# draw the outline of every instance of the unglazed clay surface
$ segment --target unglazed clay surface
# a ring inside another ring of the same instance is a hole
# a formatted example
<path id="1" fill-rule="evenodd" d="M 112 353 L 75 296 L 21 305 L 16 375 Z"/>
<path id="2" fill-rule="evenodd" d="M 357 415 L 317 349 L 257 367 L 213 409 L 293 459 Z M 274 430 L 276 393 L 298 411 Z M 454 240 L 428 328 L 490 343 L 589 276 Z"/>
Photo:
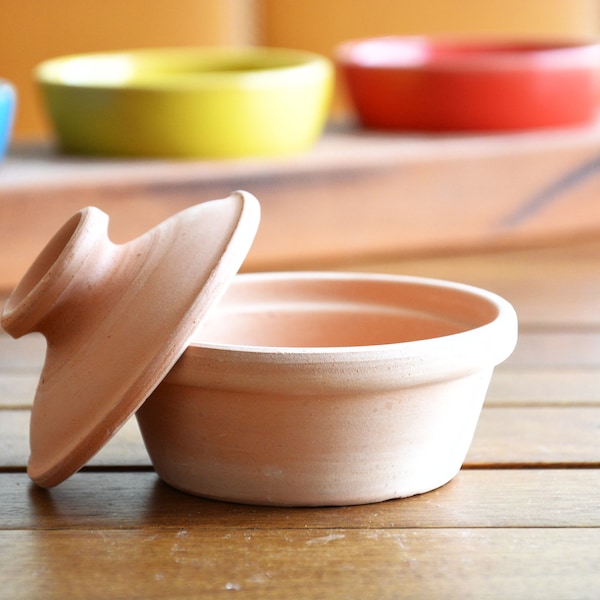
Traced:
<path id="1" fill-rule="evenodd" d="M 372 502 L 423 493 L 446 483 L 458 472 L 469 448 L 494 367 L 512 353 L 517 337 L 517 318 L 509 303 L 488 292 L 457 284 L 399 276 L 346 274 L 284 273 L 237 276 L 220 303 L 199 328 L 191 344 L 173 369 L 137 413 L 144 440 L 158 474 L 171 485 L 198 495 L 238 502 L 283 505 L 334 505 Z"/>
<path id="2" fill-rule="evenodd" d="M 7 301 L 2 316 L 2 325 L 14 338 L 33 331 L 41 332 L 48 341 L 47 354 L 33 406 L 30 431 L 31 452 L 28 471 L 34 482 L 46 487 L 58 484 L 85 464 L 134 412 L 166 374 L 185 349 L 192 334 L 211 306 L 219 300 L 244 259 L 253 240 L 259 222 L 259 205 L 254 197 L 244 192 L 237 192 L 226 199 L 203 203 L 177 214 L 130 243 L 115 245 L 107 235 L 108 215 L 94 208 L 88 208 L 73 216 L 48 244 Z"/>

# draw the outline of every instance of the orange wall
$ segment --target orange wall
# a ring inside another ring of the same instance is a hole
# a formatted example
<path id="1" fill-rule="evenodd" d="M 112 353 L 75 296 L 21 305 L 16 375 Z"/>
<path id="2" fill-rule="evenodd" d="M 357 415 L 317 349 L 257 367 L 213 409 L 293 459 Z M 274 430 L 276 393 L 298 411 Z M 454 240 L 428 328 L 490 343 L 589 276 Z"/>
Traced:
<path id="1" fill-rule="evenodd" d="M 48 129 L 32 78 L 32 72 L 36 64 L 47 58 L 72 53 L 141 47 L 228 44 L 244 42 L 248 34 L 242 27 L 247 27 L 243 12 L 253 5 L 247 0 L 0 0 L 0 78 L 8 79 L 17 86 L 19 99 L 14 135 L 23 137 L 42 134 Z"/>
<path id="2" fill-rule="evenodd" d="M 335 44 L 346 39 L 373 35 L 426 33 L 431 34 L 485 34 L 531 36 L 576 35 L 594 36 L 600 31 L 600 0 L 301 0 L 264 0 L 264 15 L 263 34 L 269 45 L 290 45 L 330 53 Z"/>
<path id="3" fill-rule="evenodd" d="M 568 36 L 594 37 L 600 33 L 600 0 L 263 0 L 262 40 L 269 45 L 297 47 L 332 56 L 334 47 L 344 40 L 361 37 L 396 34 L 449 34 L 479 36 L 545 37 Z M 344 107 L 343 93 L 338 93 L 335 105 L 339 109 Z"/>

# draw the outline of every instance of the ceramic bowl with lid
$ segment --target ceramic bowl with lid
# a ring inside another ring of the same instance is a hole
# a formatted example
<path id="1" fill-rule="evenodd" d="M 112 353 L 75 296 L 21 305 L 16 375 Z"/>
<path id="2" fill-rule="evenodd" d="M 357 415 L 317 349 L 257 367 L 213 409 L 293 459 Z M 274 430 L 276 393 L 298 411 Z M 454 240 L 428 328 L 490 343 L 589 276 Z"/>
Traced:
<path id="1" fill-rule="evenodd" d="M 396 275 L 313 273 L 266 273 L 238 275 L 219 303 L 196 332 L 184 355 L 136 414 L 155 469 L 165 481 L 182 490 L 210 498 L 256 504 L 293 505 L 341 505 L 373 502 L 423 493 L 449 482 L 461 467 L 471 442 L 493 369 L 511 353 L 518 333 L 515 314 L 509 303 L 488 292 L 460 284 Z"/>
<path id="2" fill-rule="evenodd" d="M 223 158 L 275 156 L 304 152 L 318 139 L 327 118 L 333 83 L 333 68 L 329 60 L 319 55 L 298 50 L 254 47 L 250 48 L 173 48 L 65 56 L 46 61 L 38 66 L 35 72 L 60 147 L 68 153 L 136 157 Z"/>
<path id="3" fill-rule="evenodd" d="M 600 44 L 596 41 L 558 40 L 481 40 L 392 36 L 348 41 L 336 48 L 336 59 L 352 105 L 362 125 L 368 128 L 387 130 L 413 130 L 437 132 L 464 131 L 504 131 L 580 125 L 592 122 L 597 117 L 600 86 Z"/>
<path id="4" fill-rule="evenodd" d="M 259 201 L 246 192 L 190 207 L 128 243 L 114 244 L 107 235 L 108 215 L 89 207 L 70 218 L 45 247 L 4 305 L 1 325 L 15 338 L 36 330 L 46 337 L 49 347 L 31 412 L 29 476 L 43 488 L 58 485 L 83 466 L 135 413 L 150 457 L 159 477 L 176 488 L 204 497 L 244 503 L 303 506 L 368 503 L 426 492 L 447 483 L 460 469 L 470 445 L 494 367 L 512 353 L 517 337 L 517 318 L 510 304 L 495 294 L 462 284 L 398 275 L 331 273 L 260 273 L 236 275 L 252 243 L 259 222 Z"/>

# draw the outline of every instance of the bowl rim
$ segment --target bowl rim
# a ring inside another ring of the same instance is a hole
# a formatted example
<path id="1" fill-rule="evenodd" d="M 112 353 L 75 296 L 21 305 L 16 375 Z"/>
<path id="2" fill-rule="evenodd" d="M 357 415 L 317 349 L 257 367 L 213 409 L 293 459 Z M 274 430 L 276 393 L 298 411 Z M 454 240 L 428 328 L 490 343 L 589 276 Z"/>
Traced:
<path id="1" fill-rule="evenodd" d="M 521 70 L 543 70 L 550 71 L 577 68 L 593 70 L 600 66 L 600 39 L 591 38 L 557 37 L 523 38 L 507 36 L 477 37 L 465 36 L 390 35 L 345 40 L 334 49 L 335 61 L 343 68 L 352 68 L 368 70 L 398 69 L 457 71 L 482 70 L 486 71 Z M 404 48 L 404 55 L 386 56 L 380 51 L 386 47 Z M 446 53 L 434 50 L 451 50 Z"/>
<path id="2" fill-rule="evenodd" d="M 416 351 L 436 340 L 444 339 L 451 340 L 473 333 L 484 333 L 493 328 L 497 328 L 499 322 L 506 324 L 516 324 L 516 313 L 512 305 L 502 297 L 490 291 L 468 284 L 435 278 L 401 274 L 322 271 L 282 271 L 272 272 L 237 273 L 230 287 L 235 286 L 237 282 L 263 283 L 282 282 L 301 282 L 314 283 L 323 282 L 358 283 L 362 284 L 380 283 L 398 286 L 408 286 L 428 288 L 433 290 L 457 292 L 479 303 L 486 303 L 493 312 L 493 316 L 479 325 L 467 326 L 459 332 L 428 338 L 379 344 L 344 346 L 312 346 L 308 347 L 236 344 L 231 344 L 212 342 L 203 342 L 196 337 L 192 338 L 186 352 L 193 352 L 195 348 L 213 349 L 233 353 L 283 357 L 287 355 L 338 355 L 342 353 L 350 355 L 368 352 L 381 355 L 404 349 L 406 353 Z M 214 308 L 207 321 L 218 316 L 221 309 L 223 314 L 235 313 L 237 309 L 226 310 L 226 298 Z M 432 311 L 431 315 L 441 315 Z"/>
<path id="3" fill-rule="evenodd" d="M 484 324 L 446 335 L 402 342 L 363 346 L 303 347 L 235 345 L 203 342 L 194 336 L 182 356 L 164 380 L 168 384 L 202 386 L 214 384 L 246 389 L 264 386 L 263 375 L 267 367 L 270 380 L 275 380 L 281 388 L 291 389 L 314 386 L 320 389 L 342 390 L 348 388 L 372 388 L 374 384 L 368 369 L 368 365 L 377 364 L 382 380 L 376 384 L 383 389 L 414 386 L 489 370 L 501 363 L 513 352 L 518 338 L 518 321 L 516 311 L 509 302 L 495 293 L 467 284 L 421 276 L 380 273 L 299 271 L 295 272 L 266 272 L 237 274 L 231 285 L 242 279 L 257 282 L 279 280 L 329 280 L 353 282 L 387 282 L 391 284 L 428 286 L 440 290 L 448 289 L 465 294 L 492 307 L 496 314 Z M 234 383 L 222 375 L 235 368 L 237 374 Z M 218 316 L 218 311 L 227 297 L 209 315 L 207 321 Z"/>
<path id="4" fill-rule="evenodd" d="M 138 90 L 158 90 L 249 85 L 282 84 L 288 85 L 292 81 L 303 82 L 308 78 L 327 77 L 333 70 L 332 62 L 327 57 L 314 52 L 289 48 L 257 46 L 249 47 L 203 47 L 183 46 L 179 47 L 163 47 L 63 55 L 45 60 L 34 67 L 34 79 L 41 85 L 67 89 Z M 97 78 L 96 72 L 86 67 L 93 63 L 100 64 L 104 63 L 112 67 L 110 75 Z M 154 71 L 153 67 L 178 67 L 180 71 L 172 74 Z M 204 64 L 205 70 L 198 69 L 198 64 Z"/>

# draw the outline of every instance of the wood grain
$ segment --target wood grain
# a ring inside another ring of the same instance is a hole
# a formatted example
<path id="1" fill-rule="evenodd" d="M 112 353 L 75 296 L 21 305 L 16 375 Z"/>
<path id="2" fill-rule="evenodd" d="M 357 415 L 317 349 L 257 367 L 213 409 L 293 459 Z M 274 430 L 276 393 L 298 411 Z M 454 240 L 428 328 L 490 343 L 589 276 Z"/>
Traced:
<path id="1" fill-rule="evenodd" d="M 494 373 L 486 399 L 486 406 L 526 406 L 530 405 L 559 406 L 600 406 L 600 372 L 594 368 L 564 367 L 556 367 L 551 370 L 544 368 L 512 368 L 503 366 Z"/>
<path id="2" fill-rule="evenodd" d="M 483 410 L 465 465 L 472 467 L 508 465 L 517 466 L 551 466 L 555 465 L 574 466 L 586 465 L 600 468 L 600 407 L 532 407 L 498 408 L 488 407 Z"/>
<path id="3" fill-rule="evenodd" d="M 570 368 L 574 369 L 583 368 L 596 369 L 600 364 L 600 330 L 597 331 L 594 327 L 583 330 L 564 328 L 527 329 L 525 325 L 519 335 L 519 339 L 514 352 L 503 365 L 504 367 L 535 368 L 549 370 Z"/>
<path id="4" fill-rule="evenodd" d="M 10 408 L 13 409 L 22 409 L 31 408 L 39 377 L 39 373 L 23 374 L 19 373 L 15 374 L 7 373 L 3 373 L 0 369 L 0 409 Z"/>
<path id="5" fill-rule="evenodd" d="M 141 438 L 135 418 L 132 418 L 119 430 L 115 436 L 89 463 L 92 466 L 104 468 L 111 467 L 117 468 L 126 467 L 150 467 L 150 462 Z M 0 410 L 0 469 L 18 469 L 23 470 L 26 466 L 29 455 L 29 420 L 30 412 L 26 410 L 12 410 Z"/>
<path id="6" fill-rule="evenodd" d="M 426 150 L 417 140 L 403 158 L 394 153 L 388 162 L 377 139 L 368 169 L 349 174 L 367 155 L 351 156 L 352 147 L 340 145 L 348 169 L 332 172 L 332 163 L 317 166 L 313 155 L 296 164 L 280 163 L 267 175 L 258 164 L 236 165 L 238 179 L 255 182 L 265 194 L 270 217 L 283 223 L 293 217 L 306 228 L 318 205 L 324 217 L 315 232 L 331 227 L 331 252 L 315 256 L 316 264 L 351 270 L 403 272 L 469 282 L 501 293 L 517 306 L 521 332 L 515 353 L 496 370 L 464 468 L 446 487 L 412 498 L 356 507 L 293 509 L 245 506 L 211 501 L 181 493 L 161 482 L 153 471 L 134 419 L 81 471 L 51 491 L 38 488 L 27 478 L 29 408 L 44 356 L 44 340 L 31 336 L 15 341 L 0 332 L 0 599 L 132 598 L 402 598 L 597 599 L 600 588 L 600 358 L 600 241 L 582 236 L 553 247 L 533 247 L 541 241 L 542 229 L 527 239 L 528 248 L 462 254 L 451 244 L 429 256 L 398 256 L 399 245 L 375 257 L 393 236 L 402 237 L 410 220 L 405 192 L 428 193 L 432 202 L 447 202 L 436 217 L 462 219 L 466 228 L 489 224 L 494 211 L 513 209 L 513 219 L 524 198 L 539 198 L 540 185 L 578 167 L 598 141 L 590 138 L 584 153 L 562 137 L 564 154 L 557 144 L 545 154 L 531 141 L 534 158 L 498 156 L 499 146 L 474 159 L 482 144 L 449 142 L 453 153 L 411 157 L 409 153 Z M 45 157 L 39 167 L 51 191 L 42 198 L 26 179 L 13 179 L 10 199 L 0 180 L 0 246 L 5 244 L 7 205 L 16 219 L 51 226 L 49 206 L 67 208 L 85 200 L 101 200 L 123 218 L 134 209 L 143 208 L 145 221 L 125 224 L 123 234 L 180 207 L 197 195 L 232 181 L 231 165 L 215 166 L 213 182 L 203 187 L 197 165 L 149 165 L 132 175 L 126 164 L 108 187 L 96 185 L 115 165 L 65 165 L 56 157 L 56 175 L 46 171 Z M 522 231 L 548 224 L 583 205 L 587 219 L 598 211 L 594 169 L 563 197 L 547 193 L 540 213 Z M 365 231 L 354 240 L 356 205 L 368 189 L 380 189 L 372 207 L 401 205 L 397 220 L 381 229 L 382 240 L 372 244 L 376 221 L 365 219 Z M 301 253 L 298 264 L 307 265 L 325 238 L 318 238 Z M 43 229 L 9 238 L 32 249 Z M 462 216 L 458 210 L 463 193 L 470 213 Z M 506 180 L 492 190 L 484 186 L 501 176 Z M 454 188 L 442 189 L 453 177 L 462 179 Z M 0 251 L 0 281 L 13 276 L 3 270 Z M 288 268 L 292 261 L 284 252 L 278 259 Z M 284 243 L 299 246 L 294 232 Z M 410 214 L 424 218 L 419 204 Z M 275 245 L 283 243 L 280 230 L 273 238 Z M 356 254 L 364 244 L 371 244 L 369 252 Z M 316 172 L 303 180 L 308 166 Z M 500 240 L 493 236 L 481 246 Z"/>
<path id="7" fill-rule="evenodd" d="M 338 266 L 342 270 L 397 273 L 446 279 L 475 285 L 499 294 L 515 305 L 521 325 L 549 333 L 557 329 L 577 329 L 592 335 L 600 330 L 600 314 L 594 301 L 600 294 L 600 237 L 596 235 L 590 238 L 580 237 L 572 242 L 543 247 L 472 253 L 447 252 L 442 255 L 402 258 L 387 256 L 378 261 L 366 259 L 361 262 L 346 262 Z M 576 347 L 569 347 L 569 352 L 575 351 Z"/>
<path id="8" fill-rule="evenodd" d="M 50 491 L 37 488 L 24 473 L 0 473 L 3 507 L 0 517 L 0 529 L 122 529 L 149 528 L 262 529 L 409 528 L 417 525 L 422 528 L 541 527 L 600 527 L 600 503 L 596 500 L 600 482 L 600 470 L 581 469 L 463 470 L 448 484 L 429 493 L 409 498 L 362 506 L 294 509 L 240 505 L 208 500 L 180 492 L 161 482 L 153 472 L 80 472 Z"/>
<path id="9" fill-rule="evenodd" d="M 192 528 L 159 529 L 153 527 L 141 530 L 101 530 L 0 531 L 0 577 L 5 595 L 16 600 L 91 598 L 230 598 L 234 595 L 265 598 L 396 598 L 400 597 L 481 599 L 491 598 L 519 600 L 593 598 L 599 588 L 600 528 L 490 529 L 331 529 L 216 530 Z"/>
<path id="10" fill-rule="evenodd" d="M 22 337 L 18 339 L 13 339 L 2 329 L 0 329 L 0 373 L 20 374 L 23 373 L 39 373 L 45 356 L 45 341 L 41 334 L 34 333 Z"/>

